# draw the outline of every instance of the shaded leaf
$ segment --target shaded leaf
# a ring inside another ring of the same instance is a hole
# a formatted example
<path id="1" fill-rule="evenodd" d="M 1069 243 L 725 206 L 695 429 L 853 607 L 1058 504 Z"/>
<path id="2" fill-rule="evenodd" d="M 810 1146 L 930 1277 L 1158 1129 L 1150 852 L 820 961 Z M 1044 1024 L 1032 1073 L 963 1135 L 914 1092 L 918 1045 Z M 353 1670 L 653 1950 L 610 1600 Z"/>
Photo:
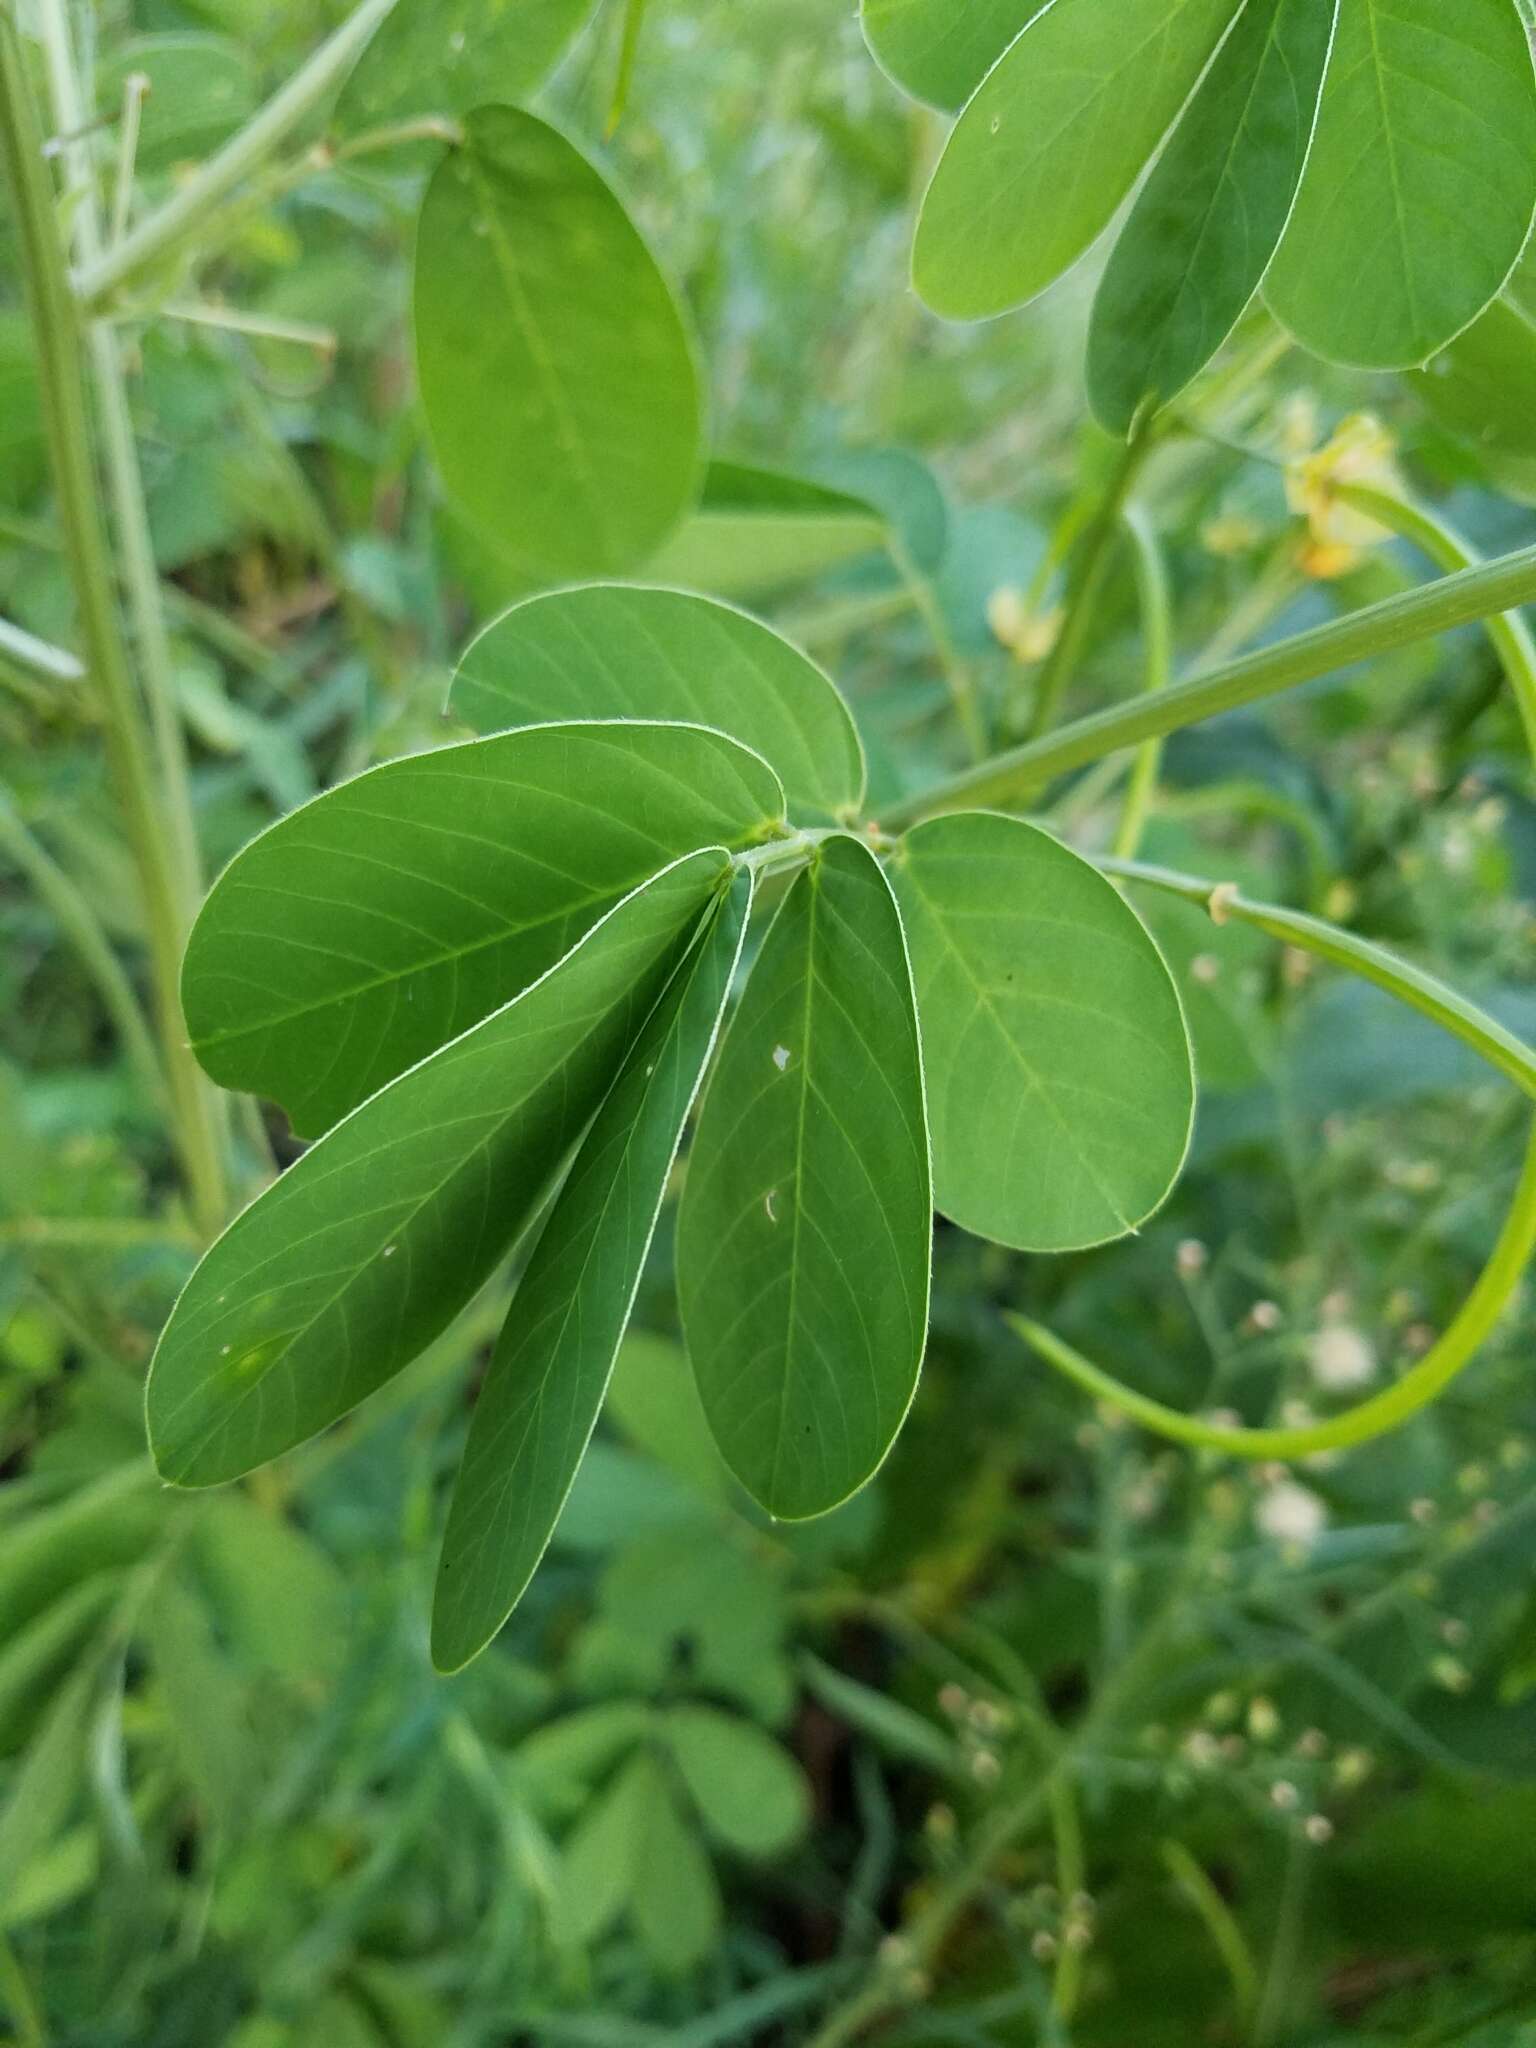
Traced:
<path id="1" fill-rule="evenodd" d="M 349 1115 L 249 1207 L 207 1253 L 180 1297 L 155 1351 L 148 1391 L 150 1441 L 163 1476 L 181 1485 L 206 1485 L 237 1476 L 310 1436 L 385 1382 L 447 1325 L 527 1225 L 608 1088 L 613 1071 L 675 970 L 689 932 L 728 871 L 728 855 L 712 850 L 685 858 L 620 904 L 551 973 Z"/>
<path id="2" fill-rule="evenodd" d="M 504 1003 L 561 957 L 603 911 L 665 864 L 702 845 L 743 846 L 783 816 L 782 792 L 762 761 L 723 736 L 683 726 L 614 723 L 549 726 L 436 750 L 371 769 L 280 821 L 243 850 L 216 883 L 192 929 L 181 992 L 194 1050 L 215 1080 L 280 1100 L 301 1132 L 320 1131 L 408 1067 Z"/>
<path id="3" fill-rule="evenodd" d="M 656 1762 L 647 1757 L 647 1805 L 635 1876 L 633 1916 L 640 1939 L 662 1971 L 680 1974 L 703 1962 L 721 1938 L 722 1906 L 713 1871 L 697 1833 L 681 1810 Z"/>
<path id="4" fill-rule="evenodd" d="M 1017 1248 L 1042 1251 L 1080 1248 L 1130 1232 L 1163 1201 L 1182 1164 L 1192 1128 L 1193 1083 L 1188 1040 L 1177 993 L 1156 946 L 1135 912 L 1097 870 L 1038 828 L 998 814 L 973 813 L 934 819 L 905 836 L 891 874 L 908 935 L 922 1021 L 937 1207 L 966 1229 Z"/>
<path id="5" fill-rule="evenodd" d="M 1526 27 L 1510 0 L 1342 0 L 1337 37 L 1312 153 L 1292 219 L 1265 286 L 1270 308 L 1299 342 L 1330 360 L 1373 369 L 1420 365 L 1470 323 L 1502 288 L 1522 250 L 1536 209 L 1536 79 Z"/>
<path id="6" fill-rule="evenodd" d="M 728 1465 L 770 1513 L 795 1520 L 832 1509 L 867 1480 L 887 1454 L 914 1394 L 926 1334 L 931 1208 L 922 1073 L 910 975 L 899 917 L 879 864 L 861 842 L 833 836 L 793 884 L 762 947 L 710 1085 L 689 1163 L 678 1229 L 678 1286 L 685 1333 L 706 1413 Z"/>
<path id="7" fill-rule="evenodd" d="M 1093 410 L 1107 429 L 1127 432 L 1143 403 L 1165 404 L 1194 378 L 1226 340 L 1263 278 L 1291 213 L 1311 143 L 1333 35 L 1338 0 L 1248 0 L 1155 166 L 1117 240 L 1095 300 L 1089 340 L 1088 383 Z"/>
<path id="8" fill-rule="evenodd" d="M 241 45 L 223 36 L 193 33 L 166 33 L 132 37 L 118 44 L 97 77 L 97 103 L 102 117 L 115 123 L 120 119 L 126 79 L 137 72 L 150 82 L 141 109 L 135 162 L 141 172 L 161 172 L 208 155 L 255 112 L 259 97 L 255 68 Z"/>
<path id="9" fill-rule="evenodd" d="M 1502 295 L 1411 380 L 1428 409 L 1442 425 L 1477 448 L 1484 457 L 1505 458 L 1515 463 L 1536 463 L 1536 248 L 1529 248 Z M 1522 480 L 1527 493 L 1532 482 L 1528 473 Z"/>
<path id="10" fill-rule="evenodd" d="M 1025 24 L 1041 11 L 1044 0 L 896 0 L 863 0 L 861 15 L 866 41 L 878 64 L 907 94 L 941 108 L 952 109 L 960 107 Z"/>
<path id="11" fill-rule="evenodd" d="M 701 396 L 691 340 L 682 311 L 645 243 L 599 171 L 562 135 L 526 111 L 481 106 L 466 118 L 464 143 L 447 154 L 427 189 L 418 230 L 414 293 L 417 370 L 431 440 L 449 492 L 528 573 L 545 579 L 623 571 L 652 554 L 694 500 L 700 460 Z"/>
<path id="12" fill-rule="evenodd" d="M 339 100 L 333 126 L 346 133 L 429 114 L 460 115 L 493 100 L 524 100 L 539 86 L 594 11 L 595 0 L 398 0 L 356 63 Z"/>
<path id="13" fill-rule="evenodd" d="M 741 947 L 751 895 L 751 874 L 739 874 L 629 1053 L 586 1136 L 518 1287 L 478 1399 L 455 1489 L 438 1571 L 432 1623 L 433 1661 L 445 1672 L 462 1667 L 488 1643 L 516 1604 L 543 1555 L 589 1440 L 631 1308 L 678 1143 L 713 1043 Z"/>
<path id="14" fill-rule="evenodd" d="M 686 1353 L 678 1343 L 650 1332 L 630 1330 L 621 1346 L 607 1397 L 605 1415 L 633 1442 L 711 1501 L 729 1497 L 731 1480 L 710 1430 Z"/>
<path id="15" fill-rule="evenodd" d="M 1177 116 L 1234 13 L 1238 0 L 1053 0 L 1009 47 L 964 108 L 937 167 L 920 213 L 914 250 L 914 282 L 933 310 L 957 319 L 983 318 L 1027 302 L 1076 261 L 1101 232 Z"/>
<path id="16" fill-rule="evenodd" d="M 750 1856 L 774 1856 L 790 1846 L 806 1828 L 809 1811 L 809 1791 L 800 1768 L 778 1743 L 755 1726 L 709 1706 L 681 1705 L 669 1710 L 662 1727 L 681 1775 L 709 1831 L 728 1846 Z"/>
<path id="17" fill-rule="evenodd" d="M 884 544 L 885 528 L 879 513 L 864 500 L 805 478 L 718 460 L 709 465 L 698 509 L 646 567 L 654 581 L 692 587 L 726 597 L 746 599 L 799 582 L 866 554 Z"/>
<path id="18" fill-rule="evenodd" d="M 781 636 L 741 611 L 706 598 L 668 589 L 617 585 L 590 585 L 542 595 L 510 608 L 475 637 L 459 661 L 449 707 L 482 733 L 553 719 L 674 718 L 720 729 L 754 749 L 775 769 L 790 804 L 827 818 L 856 810 L 863 794 L 864 770 L 858 736 L 846 704 L 827 675 Z"/>

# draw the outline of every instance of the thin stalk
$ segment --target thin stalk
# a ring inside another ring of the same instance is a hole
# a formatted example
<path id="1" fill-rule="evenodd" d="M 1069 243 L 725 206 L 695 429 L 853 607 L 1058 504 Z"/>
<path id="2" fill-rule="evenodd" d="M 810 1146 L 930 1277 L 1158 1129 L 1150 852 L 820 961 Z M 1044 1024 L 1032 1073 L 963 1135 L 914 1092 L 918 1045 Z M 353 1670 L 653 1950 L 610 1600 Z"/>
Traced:
<path id="1" fill-rule="evenodd" d="M 178 989 L 181 930 L 175 864 L 161 827 L 163 797 L 157 783 L 117 607 L 106 530 L 99 505 L 86 410 L 82 351 L 49 177 L 19 36 L 9 12 L 0 9 L 0 153 L 13 201 L 17 246 L 31 326 L 37 343 L 34 353 L 63 546 L 79 612 L 85 662 L 102 700 L 109 761 L 124 809 L 126 831 L 142 894 L 157 1023 L 169 1082 L 175 1138 L 198 1223 L 211 1232 L 224 1212 L 223 1173 L 212 1110 L 184 1037 Z"/>
<path id="2" fill-rule="evenodd" d="M 1173 653 L 1171 601 L 1165 557 L 1149 518 L 1138 506 L 1127 506 L 1122 519 L 1131 541 L 1143 636 L 1143 682 L 1146 693 L 1160 692 L 1170 681 Z M 1156 791 L 1163 743 L 1155 737 L 1144 742 L 1136 754 L 1114 841 L 1115 855 L 1132 860 L 1139 849 Z"/>
<path id="3" fill-rule="evenodd" d="M 150 80 L 143 71 L 133 71 L 125 78 L 119 136 L 119 149 L 115 173 L 109 233 L 109 242 L 116 244 L 122 240 L 128 228 L 134 184 L 143 103 L 150 89 Z"/>
<path id="4" fill-rule="evenodd" d="M 1536 547 L 1529 546 L 1398 594 L 1133 702 L 1112 706 L 958 774 L 892 808 L 883 822 L 893 831 L 938 811 L 1015 802 L 1071 769 L 1230 710 L 1251 704 L 1351 665 L 1489 617 L 1536 599 Z"/>
<path id="5" fill-rule="evenodd" d="M 1083 1950 L 1072 1936 L 1078 1923 L 1075 1902 L 1086 1888 L 1086 1860 L 1080 1812 L 1069 1772 L 1059 1771 L 1050 1779 L 1050 1806 L 1056 1858 L 1057 1886 L 1062 1908 L 1062 1922 L 1053 1983 L 1052 2004 L 1059 2019 L 1069 2022 L 1076 2010 L 1082 1983 Z"/>
<path id="6" fill-rule="evenodd" d="M 43 682 L 74 684 L 83 680 L 85 671 L 77 657 L 68 651 L 57 648 L 10 621 L 0 618 L 0 655 L 12 666 L 30 678 Z"/>
<path id="7" fill-rule="evenodd" d="M 316 324 L 285 320 L 210 304 L 176 301 L 162 307 L 160 317 L 183 323 L 256 338 L 287 342 L 313 349 L 323 355 L 335 355 L 338 341 L 333 330 Z"/>
<path id="8" fill-rule="evenodd" d="M 1450 573 L 1478 566 L 1484 557 L 1453 527 L 1423 507 L 1388 492 L 1364 485 L 1341 485 L 1336 492 L 1340 498 L 1408 540 L 1443 571 Z M 1521 613 L 1512 611 L 1489 616 L 1484 622 L 1485 632 L 1499 657 L 1516 700 L 1529 749 L 1536 759 L 1536 643 Z"/>
<path id="9" fill-rule="evenodd" d="M 1170 1838 L 1160 1845 L 1161 1858 L 1181 1892 L 1204 1925 L 1229 1977 L 1239 2020 L 1245 2022 L 1257 2005 L 1259 1994 L 1258 1971 L 1246 1939 L 1235 1916 L 1200 1863 L 1183 1844 Z"/>
<path id="10" fill-rule="evenodd" d="M 1382 1393 L 1321 1422 L 1295 1427 L 1248 1427 L 1223 1425 L 1170 1408 L 1124 1385 L 1044 1327 L 1017 1315 L 1006 1319 L 1039 1356 L 1096 1399 L 1104 1401 L 1142 1426 L 1169 1440 L 1248 1460 L 1299 1460 L 1322 1452 L 1352 1448 L 1389 1432 L 1432 1403 L 1467 1366 L 1494 1329 L 1515 1294 L 1536 1245 L 1536 1132 L 1534 1128 L 1514 1196 L 1492 1255 L 1448 1328 L 1418 1363 Z"/>
<path id="11" fill-rule="evenodd" d="M 364 0 L 277 93 L 173 195 L 117 243 L 80 265 L 73 281 L 79 300 L 88 310 L 98 310 L 116 291 L 162 260 L 188 238 L 249 173 L 263 166 L 274 150 L 342 78 L 393 7 L 396 0 Z"/>
<path id="12" fill-rule="evenodd" d="M 647 0 L 625 0 L 617 67 L 604 130 L 606 138 L 611 139 L 620 126 L 628 101 L 632 85 L 646 10 Z"/>
<path id="13" fill-rule="evenodd" d="M 139 1000 L 88 899 L 36 838 L 4 792 L 0 790 L 0 850 L 24 876 L 76 954 L 95 987 L 125 1053 L 138 1072 L 152 1102 L 163 1100 L 165 1080 L 155 1044 Z"/>
<path id="14" fill-rule="evenodd" d="M 1216 923 L 1231 919 L 1256 927 L 1281 942 L 1318 956 L 1371 982 L 1452 1033 L 1526 1093 L 1536 1099 L 1536 1050 L 1444 982 L 1377 944 L 1310 915 L 1244 897 L 1232 884 L 1213 882 L 1165 868 L 1103 856 L 1096 864 L 1112 875 L 1170 893 L 1207 909 Z"/>
<path id="15" fill-rule="evenodd" d="M 1130 492 L 1156 442 L 1149 415 L 1133 433 L 1119 461 L 1114 476 L 1087 531 L 1071 579 L 1066 611 L 1059 635 L 1039 674 L 1029 732 L 1036 740 L 1053 726 L 1068 686 L 1076 672 L 1096 606 L 1103 589 L 1122 524 L 1122 513 Z"/>

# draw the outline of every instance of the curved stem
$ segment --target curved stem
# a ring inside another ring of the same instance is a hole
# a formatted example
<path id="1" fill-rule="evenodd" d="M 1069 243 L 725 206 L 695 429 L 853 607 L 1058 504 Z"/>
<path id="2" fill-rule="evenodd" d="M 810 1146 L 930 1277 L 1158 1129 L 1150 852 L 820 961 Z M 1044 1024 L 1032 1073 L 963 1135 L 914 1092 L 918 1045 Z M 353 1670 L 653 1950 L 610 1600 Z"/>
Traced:
<path id="1" fill-rule="evenodd" d="M 1536 1246 L 1536 1131 L 1534 1127 L 1516 1190 L 1495 1248 L 1456 1317 L 1427 1354 L 1392 1387 L 1337 1415 L 1313 1424 L 1294 1427 L 1228 1427 L 1169 1407 L 1124 1385 L 1040 1324 L 1012 1314 L 1008 1322 L 1041 1358 L 1089 1393 L 1150 1430 L 1173 1441 L 1244 1459 L 1289 1461 L 1360 1445 L 1392 1430 L 1432 1403 L 1468 1364 L 1495 1327 L 1513 1295 Z"/>
<path id="2" fill-rule="evenodd" d="M 1359 662 L 1536 600 L 1536 547 L 1527 547 L 1443 577 L 1234 660 L 1210 672 L 1080 719 L 1045 737 L 1009 751 L 892 807 L 883 821 L 893 831 L 937 812 L 1014 802 L 1062 774 L 1114 752 L 1279 693 Z"/>
<path id="3" fill-rule="evenodd" d="M 1254 926 L 1283 943 L 1299 948 L 1367 979 L 1463 1040 L 1470 1048 L 1529 1095 L 1536 1099 L 1536 1051 L 1492 1017 L 1434 976 L 1381 947 L 1327 921 L 1282 907 L 1247 899 L 1230 883 L 1216 883 L 1160 867 L 1104 856 L 1095 861 L 1104 872 L 1175 895 L 1207 909 L 1217 924 L 1230 918 Z"/>
<path id="4" fill-rule="evenodd" d="M 1165 559 L 1149 518 L 1138 506 L 1127 506 L 1123 523 L 1131 540 L 1142 623 L 1144 658 L 1144 688 L 1149 694 L 1163 690 L 1170 678 L 1173 652 L 1171 603 Z M 1138 851 L 1157 787 L 1162 747 L 1160 738 L 1146 740 L 1136 754 L 1114 841 L 1115 855 L 1132 860 Z"/>

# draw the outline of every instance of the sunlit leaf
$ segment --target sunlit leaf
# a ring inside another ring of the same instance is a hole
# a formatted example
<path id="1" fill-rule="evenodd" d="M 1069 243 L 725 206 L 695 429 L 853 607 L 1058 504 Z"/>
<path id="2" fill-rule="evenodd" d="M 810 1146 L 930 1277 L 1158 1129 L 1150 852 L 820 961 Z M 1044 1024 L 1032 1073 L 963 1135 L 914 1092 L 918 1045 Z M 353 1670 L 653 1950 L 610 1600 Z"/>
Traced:
<path id="1" fill-rule="evenodd" d="M 959 319 L 984 318 L 1028 301 L 1071 265 L 1106 226 L 1183 105 L 1235 11 L 1236 0 L 1053 0 L 1014 41 L 969 101 L 949 139 L 923 203 L 913 252 L 916 289 L 935 311 Z"/>
<path id="2" fill-rule="evenodd" d="M 478 1400 L 455 1489 L 439 1567 L 433 1614 L 432 1651 L 439 1669 L 456 1670 L 485 1647 L 520 1598 L 547 1545 L 594 1427 L 639 1279 L 683 1125 L 709 1056 L 739 954 L 751 895 L 750 875 L 740 875 L 713 915 L 696 948 L 630 1050 L 586 1137 L 521 1279 Z"/>
<path id="3" fill-rule="evenodd" d="M 1536 212 L 1536 83 L 1527 28 L 1511 0 L 1342 0 L 1336 44 L 1312 153 L 1292 219 L 1265 286 L 1270 308 L 1303 345 L 1332 360 L 1374 369 L 1420 365 L 1470 323 L 1502 287 L 1522 250 Z"/>
<path id="4" fill-rule="evenodd" d="M 397 0 L 354 67 L 338 103 L 334 125 L 343 132 L 382 126 L 418 116 L 462 114 L 491 100 L 516 101 L 527 97 L 554 67 L 594 9 L 595 0 Z"/>
<path id="5" fill-rule="evenodd" d="M 163 1476 L 181 1485 L 207 1485 L 236 1476 L 312 1435 L 385 1382 L 447 1325 L 529 1223 L 608 1087 L 614 1070 L 678 964 L 688 933 L 727 873 L 728 855 L 708 850 L 684 859 L 621 903 L 544 979 L 386 1088 L 328 1133 L 244 1212 L 208 1252 L 183 1292 L 157 1346 L 148 1389 L 150 1443 Z"/>
<path id="6" fill-rule="evenodd" d="M 863 760 L 854 723 L 836 687 L 808 658 L 766 626 L 727 605 L 673 590 L 619 585 L 591 585 L 543 595 L 511 608 L 469 643 L 455 676 L 449 707 L 483 733 L 549 719 L 674 718 L 720 729 L 756 750 L 773 767 L 792 806 L 826 817 L 856 810 L 863 793 Z"/>
<path id="7" fill-rule="evenodd" d="M 700 462 L 701 397 L 691 341 L 681 308 L 642 238 L 602 175 L 565 136 L 527 112 L 496 105 L 466 116 L 464 142 L 447 153 L 427 189 L 418 230 L 414 294 L 417 370 L 431 440 L 449 492 L 490 534 L 500 551 L 543 580 L 625 571 L 654 552 L 696 495 Z"/>
<path id="8" fill-rule="evenodd" d="M 796 1520 L 832 1509 L 870 1477 L 895 1439 L 915 1389 L 926 1333 L 931 1202 L 920 1054 L 906 951 L 891 891 L 875 858 L 856 840 L 835 836 L 794 883 L 766 937 L 712 1079 L 689 1162 L 679 1223 L 678 1282 L 685 1334 L 706 1411 L 723 1454 L 744 1485 L 771 1513 Z"/>
<path id="9" fill-rule="evenodd" d="M 923 1034 L 937 1206 L 956 1222 L 982 1236 L 1026 1250 L 1065 1250 L 1097 1243 L 1131 1231 L 1160 1204 L 1182 1165 L 1192 1125 L 1193 1086 L 1188 1039 L 1175 987 L 1146 927 L 1102 874 L 1047 834 L 1017 819 L 974 813 L 941 818 L 917 827 L 901 842 L 892 875 L 910 946 Z"/>
<path id="10" fill-rule="evenodd" d="M 1042 8 L 1043 0 L 863 0 L 861 15 L 866 40 L 878 63 L 904 91 L 939 108 L 957 108 L 966 100 L 1020 30 Z"/>
<path id="11" fill-rule="evenodd" d="M 667 863 L 702 845 L 742 846 L 783 815 L 782 793 L 765 763 L 727 738 L 694 727 L 609 723 L 548 726 L 431 751 L 377 767 L 315 800 L 255 839 L 225 871 L 206 901 L 189 941 L 181 983 L 193 1049 L 216 1081 L 282 1101 L 298 1130 L 317 1133 L 412 1064 L 512 997 L 558 959 L 607 907 Z"/>
<path id="12" fill-rule="evenodd" d="M 1088 382 L 1093 409 L 1106 428 L 1126 432 L 1144 403 L 1166 404 L 1194 378 L 1224 342 L 1261 282 L 1290 215 L 1311 143 L 1332 38 L 1337 0 L 1248 0 L 1155 166 L 1116 242 L 1095 301 L 1089 341 Z"/>

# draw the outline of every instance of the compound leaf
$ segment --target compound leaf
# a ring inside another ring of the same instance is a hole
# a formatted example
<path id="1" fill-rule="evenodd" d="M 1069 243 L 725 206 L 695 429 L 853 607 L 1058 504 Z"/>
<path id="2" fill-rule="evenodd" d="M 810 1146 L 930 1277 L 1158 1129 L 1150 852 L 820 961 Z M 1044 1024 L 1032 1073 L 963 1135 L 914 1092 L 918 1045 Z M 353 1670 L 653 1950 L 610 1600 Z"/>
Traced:
<path id="1" fill-rule="evenodd" d="M 935 311 L 956 319 L 982 319 L 1027 302 L 1070 266 L 1098 236 L 1178 115 L 1233 15 L 1239 0 L 1051 0 L 1000 58 L 965 106 L 934 173 L 919 216 L 912 271 L 918 292 Z"/>
<path id="2" fill-rule="evenodd" d="M 1174 983 L 1144 924 L 1097 870 L 1042 831 L 1017 819 L 974 812 L 932 820 L 907 834 L 893 864 L 893 880 L 910 944 L 923 1030 L 937 1207 L 976 1234 L 1025 1250 L 1058 1251 L 1093 1245 L 1133 1230 L 1162 1201 L 1182 1165 L 1192 1126 L 1193 1082 L 1187 1033 Z"/>
<path id="3" fill-rule="evenodd" d="M 740 874 L 627 1056 L 585 1139 L 518 1287 L 474 1412 L 444 1539 L 433 1612 L 432 1651 L 439 1670 L 458 1670 L 489 1642 L 515 1606 L 545 1550 L 592 1433 L 632 1303 L 683 1126 L 709 1056 L 740 951 L 751 894 L 750 874 Z"/>
<path id="4" fill-rule="evenodd" d="M 298 1130 L 317 1132 L 534 981 L 616 900 L 680 855 L 704 845 L 741 846 L 782 818 L 782 792 L 767 765 L 729 738 L 694 727 L 619 722 L 553 725 L 439 749 L 375 767 L 293 813 L 246 846 L 215 884 L 193 929 L 183 969 L 182 997 L 194 1051 L 216 1081 L 282 1101 Z"/>
<path id="5" fill-rule="evenodd" d="M 726 1462 L 769 1513 L 796 1520 L 829 1511 L 871 1477 L 895 1438 L 915 1389 L 926 1334 L 931 1202 L 921 1063 L 910 972 L 897 909 L 877 860 L 860 842 L 840 836 L 824 841 L 813 864 L 796 879 L 764 942 L 710 1085 L 690 1160 L 679 1222 L 678 1285 L 685 1334 L 705 1409 Z"/>
<path id="6" fill-rule="evenodd" d="M 1338 0 L 1248 0 L 1146 182 L 1110 258 L 1094 304 L 1088 356 L 1089 395 L 1096 415 L 1110 431 L 1127 431 L 1144 403 L 1166 404 L 1194 378 L 1225 341 L 1261 282 L 1290 215 L 1311 143 L 1332 40 Z"/>
<path id="7" fill-rule="evenodd" d="M 427 188 L 418 231 L 414 294 L 418 380 L 430 436 L 448 491 L 508 557 L 535 581 L 624 571 L 652 554 L 694 500 L 701 459 L 701 396 L 693 346 L 680 306 L 640 234 L 598 170 L 559 132 L 525 111 L 491 105 L 466 116 L 463 143 L 446 154 Z"/>
<path id="8" fill-rule="evenodd" d="M 548 975 L 346 1117 L 254 1202 L 208 1251 L 183 1291 L 157 1346 L 148 1389 L 150 1444 L 163 1477 L 183 1485 L 209 1485 L 240 1475 L 325 1427 L 394 1375 L 447 1325 L 526 1227 L 599 1104 L 617 1066 L 678 965 L 688 934 L 729 871 L 729 854 L 709 849 L 683 859 L 621 903 Z"/>
<path id="9" fill-rule="evenodd" d="M 865 39 L 878 64 L 899 87 L 913 97 L 945 110 L 960 107 L 1025 24 L 1041 11 L 1043 0 L 924 0 L 863 0 L 861 15 Z"/>
<path id="10" fill-rule="evenodd" d="M 766 1732 L 715 1707 L 682 1704 L 667 1711 L 663 1731 L 684 1782 L 710 1833 L 729 1847 L 749 1856 L 772 1856 L 788 1848 L 805 1829 L 809 1804 L 805 1776 L 784 1749 Z"/>
<path id="11" fill-rule="evenodd" d="M 1522 250 L 1536 209 L 1536 80 L 1526 26 L 1512 0 L 1342 0 L 1336 42 L 1311 155 L 1291 221 L 1265 286 L 1270 308 L 1300 343 L 1328 359 L 1366 368 L 1405 368 L 1421 364 L 1470 323 L 1502 288 Z"/>
<path id="12" fill-rule="evenodd" d="M 777 633 L 729 605 L 674 590 L 620 585 L 590 585 L 546 594 L 514 606 L 485 628 L 466 649 L 454 679 L 449 706 L 482 733 L 550 719 L 658 718 L 691 721 L 727 732 L 762 755 L 777 772 L 790 804 L 826 817 L 855 812 L 863 796 L 864 768 L 858 735 L 843 698 L 826 674 Z"/>

